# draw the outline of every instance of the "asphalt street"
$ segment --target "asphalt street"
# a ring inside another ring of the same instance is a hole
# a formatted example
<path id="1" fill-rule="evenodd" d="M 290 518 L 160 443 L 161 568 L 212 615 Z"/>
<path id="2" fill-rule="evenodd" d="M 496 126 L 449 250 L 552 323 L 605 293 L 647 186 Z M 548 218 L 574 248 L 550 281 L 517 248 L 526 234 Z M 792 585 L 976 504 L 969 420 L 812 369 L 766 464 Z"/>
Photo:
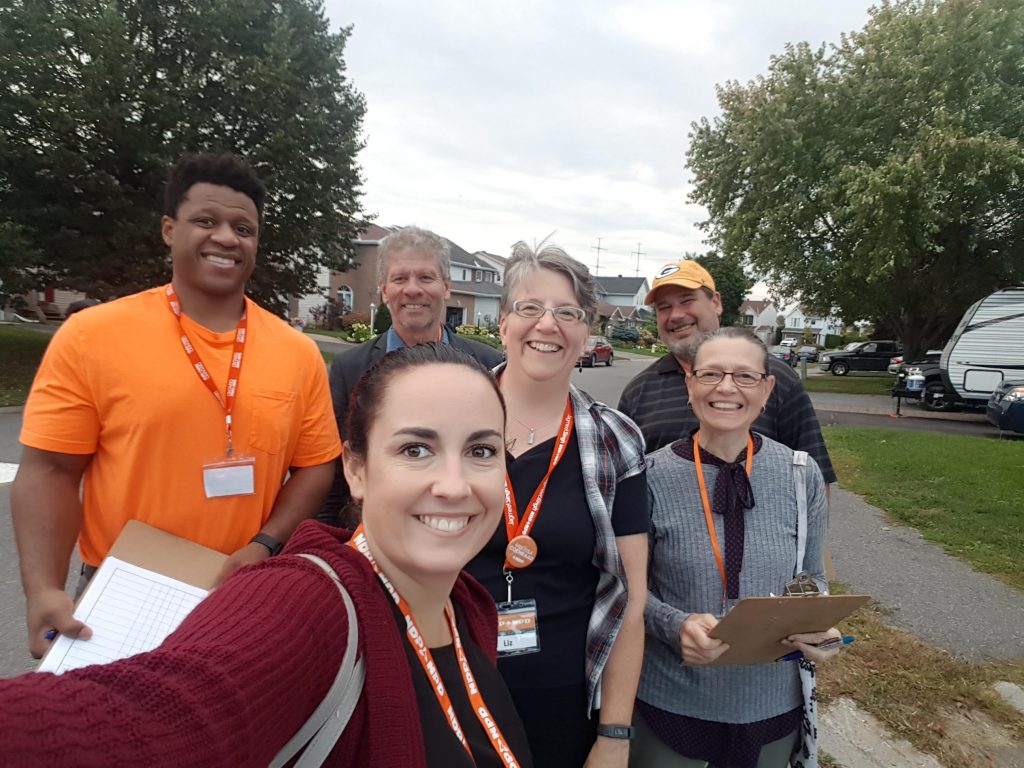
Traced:
<path id="1" fill-rule="evenodd" d="M 838 576 L 857 590 L 866 591 L 894 610 L 893 620 L 937 645 L 968 657 L 1024 656 L 1024 595 L 982 574 L 978 574 L 919 537 L 914 530 L 887 525 L 882 513 L 852 494 L 838 490 L 833 508 L 830 540 Z M 904 419 L 890 418 L 891 402 L 887 397 L 813 394 L 812 398 L 822 424 L 923 430 L 996 437 L 996 432 L 980 414 L 929 414 L 913 404 L 903 404 Z M 10 524 L 10 486 L 0 484 L 0 676 L 31 669 L 24 636 L 24 606 L 18 573 L 16 550 Z M 617 353 L 613 365 L 573 372 L 573 382 L 596 398 L 615 406 L 625 384 L 654 358 Z M 18 463 L 21 450 L 17 437 L 22 418 L 18 409 L 0 409 L 0 463 Z M 322 350 L 337 353 L 347 345 L 322 337 L 315 339 Z"/>

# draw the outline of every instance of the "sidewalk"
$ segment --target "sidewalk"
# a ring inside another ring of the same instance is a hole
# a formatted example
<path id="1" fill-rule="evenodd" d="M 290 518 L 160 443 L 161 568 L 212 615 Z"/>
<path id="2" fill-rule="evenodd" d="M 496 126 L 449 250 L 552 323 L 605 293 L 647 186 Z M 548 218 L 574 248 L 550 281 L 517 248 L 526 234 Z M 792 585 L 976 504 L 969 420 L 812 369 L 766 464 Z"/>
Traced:
<path id="1" fill-rule="evenodd" d="M 853 493 L 833 486 L 830 505 L 829 544 L 837 579 L 855 591 L 869 594 L 892 612 L 887 621 L 912 633 L 928 643 L 963 658 L 975 661 L 1024 658 L 1024 594 L 985 574 L 980 573 L 926 540 L 914 529 L 887 523 L 884 513 Z M 838 699 L 820 714 L 819 745 L 844 768 L 941 768 L 937 761 L 890 733 L 849 699 Z M 1014 744 L 1000 750 L 1005 757 L 1004 766 L 1024 766 L 1024 757 Z"/>
<path id="2" fill-rule="evenodd" d="M 829 526 L 829 545 L 838 580 L 849 585 L 852 590 L 870 594 L 882 605 L 892 610 L 890 622 L 913 633 L 930 644 L 970 660 L 1024 658 L 1024 594 L 985 574 L 974 571 L 962 561 L 945 553 L 940 546 L 928 542 L 914 529 L 887 523 L 882 512 L 851 492 L 833 486 Z"/>

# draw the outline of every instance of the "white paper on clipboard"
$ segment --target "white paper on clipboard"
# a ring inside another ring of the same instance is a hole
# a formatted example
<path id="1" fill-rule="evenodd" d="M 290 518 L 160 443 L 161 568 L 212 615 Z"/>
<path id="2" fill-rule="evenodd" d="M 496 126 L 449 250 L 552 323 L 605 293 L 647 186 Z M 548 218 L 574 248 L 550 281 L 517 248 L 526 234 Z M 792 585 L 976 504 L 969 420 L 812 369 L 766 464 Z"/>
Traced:
<path id="1" fill-rule="evenodd" d="M 104 560 L 74 612 L 74 617 L 89 626 L 94 635 L 88 640 L 76 640 L 63 636 L 58 636 L 36 671 L 59 673 L 89 665 L 107 663 L 156 648 L 208 594 L 206 590 L 113 557 Z"/>

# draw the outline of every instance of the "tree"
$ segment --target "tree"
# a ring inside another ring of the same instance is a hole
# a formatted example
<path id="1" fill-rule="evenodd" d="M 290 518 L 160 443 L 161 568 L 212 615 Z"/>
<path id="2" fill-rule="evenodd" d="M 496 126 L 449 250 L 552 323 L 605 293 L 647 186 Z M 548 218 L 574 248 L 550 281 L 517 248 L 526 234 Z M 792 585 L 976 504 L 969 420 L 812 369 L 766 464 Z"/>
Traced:
<path id="1" fill-rule="evenodd" d="M 739 309 L 755 281 L 745 271 L 743 257 L 736 255 L 723 255 L 712 251 L 701 257 L 686 253 L 686 258 L 693 259 L 703 266 L 712 276 L 722 300 L 723 310 L 721 321 L 721 326 L 730 326 L 740 324 L 741 320 Z"/>
<path id="2" fill-rule="evenodd" d="M 168 279 L 169 261 L 158 233 L 165 170 L 184 152 L 231 151 L 247 156 L 269 188 L 258 266 L 248 292 L 271 308 L 283 310 L 286 295 L 312 292 L 319 264 L 341 269 L 353 264 L 352 242 L 365 218 L 361 212 L 361 171 L 356 162 L 365 103 L 345 77 L 343 50 L 350 28 L 331 35 L 320 0 L 15 0 L 0 7 L 0 231 L 17 232 L 20 243 L 0 237 L 0 281 L 10 290 L 51 285 L 76 289 L 104 298 L 128 293 Z"/>
<path id="3" fill-rule="evenodd" d="M 945 342 L 968 304 L 994 290 L 1024 280 L 1024 73 L 1020 52 L 1024 47 L 1024 0 L 902 0 L 877 6 L 864 30 L 844 37 L 838 46 L 813 50 L 806 44 L 791 45 L 771 63 L 769 74 L 743 85 L 731 81 L 717 90 L 722 115 L 693 124 L 687 162 L 696 179 L 691 199 L 706 206 L 710 217 L 703 225 L 724 255 L 744 254 L 784 297 L 799 297 L 810 310 L 825 313 L 835 307 L 848 319 L 874 317 L 897 329 L 909 356 Z"/>

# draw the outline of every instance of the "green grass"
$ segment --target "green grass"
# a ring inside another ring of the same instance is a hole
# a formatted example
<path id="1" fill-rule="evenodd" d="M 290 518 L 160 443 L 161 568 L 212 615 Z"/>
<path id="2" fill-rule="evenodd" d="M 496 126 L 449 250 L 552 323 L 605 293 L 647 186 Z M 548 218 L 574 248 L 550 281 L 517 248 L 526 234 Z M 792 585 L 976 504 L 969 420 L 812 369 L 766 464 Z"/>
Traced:
<path id="1" fill-rule="evenodd" d="M 4 361 L 0 369 L 0 406 L 24 405 L 36 372 L 44 352 L 51 338 L 51 334 L 9 326 L 0 326 L 0 358 Z"/>
<path id="2" fill-rule="evenodd" d="M 840 377 L 829 373 L 819 376 L 809 376 L 804 382 L 805 389 L 809 392 L 880 395 L 890 396 L 892 388 L 896 381 L 896 377 L 889 374 L 850 374 Z M 818 365 L 809 363 L 808 369 Z"/>
<path id="3" fill-rule="evenodd" d="M 918 529 L 924 537 L 942 545 L 949 553 L 1019 589 L 1024 590 L 1024 508 L 1021 503 L 1024 480 L 1024 442 L 913 432 L 830 427 L 822 429 L 842 487 L 861 495 L 872 504 L 886 511 L 894 520 Z"/>
<path id="4" fill-rule="evenodd" d="M 311 334 L 335 337 L 347 341 L 348 339 L 347 332 L 339 330 L 330 330 L 307 326 L 303 330 L 304 333 Z"/>
<path id="5" fill-rule="evenodd" d="M 612 345 L 614 349 L 632 354 L 658 358 L 662 357 L 665 353 L 664 351 L 656 352 L 651 352 L 649 347 L 634 347 L 622 345 L 618 343 L 613 343 Z"/>

